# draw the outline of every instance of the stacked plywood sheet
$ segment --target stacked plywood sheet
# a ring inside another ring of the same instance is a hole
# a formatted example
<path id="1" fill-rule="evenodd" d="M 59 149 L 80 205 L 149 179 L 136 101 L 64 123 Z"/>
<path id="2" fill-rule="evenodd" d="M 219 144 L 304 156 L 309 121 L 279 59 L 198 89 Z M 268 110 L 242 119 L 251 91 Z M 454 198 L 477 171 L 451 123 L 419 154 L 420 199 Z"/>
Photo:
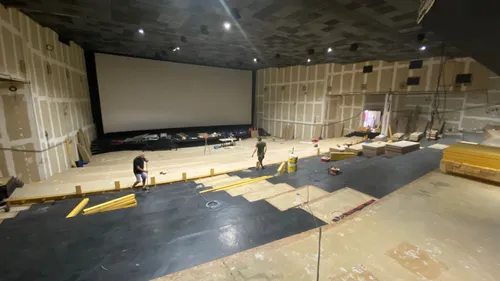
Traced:
<path id="1" fill-rule="evenodd" d="M 415 142 L 407 141 L 399 141 L 401 142 L 392 143 L 388 143 L 385 148 L 386 155 L 392 157 L 393 157 L 406 154 L 420 149 L 420 144 Z"/>
<path id="2" fill-rule="evenodd" d="M 364 156 L 373 157 L 385 154 L 385 146 L 388 144 L 384 142 L 375 142 L 373 143 L 364 144 L 362 145 L 363 149 L 363 154 Z"/>
<path id="3" fill-rule="evenodd" d="M 356 155 L 360 155 L 362 153 L 363 149 L 363 144 L 355 144 L 357 145 L 352 145 L 346 148 L 345 151 L 346 152 L 352 152 L 356 154 Z"/>
<path id="4" fill-rule="evenodd" d="M 500 183 L 500 148 L 488 146 L 465 143 L 456 143 L 444 149 L 440 167 L 442 171 L 460 174 L 469 176 L 481 179 Z"/>
<path id="5" fill-rule="evenodd" d="M 437 140 L 438 136 L 438 131 L 436 130 L 430 130 L 426 133 L 428 134 L 426 135 L 428 139 L 433 140 Z"/>
<path id="6" fill-rule="evenodd" d="M 423 135 L 423 132 L 415 132 L 411 134 L 410 133 L 409 141 L 418 142 L 422 139 Z"/>
<path id="7" fill-rule="evenodd" d="M 401 141 L 404 137 L 404 133 L 396 133 L 392 135 L 391 138 L 392 141 Z"/>

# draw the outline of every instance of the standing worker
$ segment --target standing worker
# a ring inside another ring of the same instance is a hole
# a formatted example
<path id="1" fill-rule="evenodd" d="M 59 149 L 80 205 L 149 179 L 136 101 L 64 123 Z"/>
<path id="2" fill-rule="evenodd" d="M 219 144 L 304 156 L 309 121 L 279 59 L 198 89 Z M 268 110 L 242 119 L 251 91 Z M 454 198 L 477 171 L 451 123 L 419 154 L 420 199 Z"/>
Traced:
<path id="1" fill-rule="evenodd" d="M 263 162 L 263 160 L 267 151 L 267 146 L 265 142 L 264 141 L 263 142 L 261 137 L 258 137 L 258 141 L 253 152 L 252 156 L 253 158 L 255 154 L 257 151 L 258 161 L 256 164 L 256 168 L 258 171 L 260 165 L 261 169 L 264 169 Z"/>
<path id="2" fill-rule="evenodd" d="M 134 188 L 140 183 L 142 178 L 143 188 L 143 190 L 148 191 L 149 189 L 150 188 L 146 187 L 146 182 L 148 171 L 144 169 L 144 163 L 149 161 L 145 158 L 145 155 L 143 154 L 138 155 L 133 161 L 133 171 L 136 178 L 136 182 L 133 184 L 132 188 Z"/>

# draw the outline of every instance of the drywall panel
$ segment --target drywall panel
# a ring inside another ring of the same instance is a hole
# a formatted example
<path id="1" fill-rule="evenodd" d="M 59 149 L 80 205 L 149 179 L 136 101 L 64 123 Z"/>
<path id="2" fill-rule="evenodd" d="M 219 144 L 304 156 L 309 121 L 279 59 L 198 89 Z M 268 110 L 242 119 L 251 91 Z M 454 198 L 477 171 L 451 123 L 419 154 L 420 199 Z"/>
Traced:
<path id="1" fill-rule="evenodd" d="M 292 84 L 291 87 L 290 97 L 291 101 L 295 102 L 296 100 L 297 102 L 298 94 L 298 89 L 299 85 L 297 84 Z"/>
<path id="2" fill-rule="evenodd" d="M 379 87 L 378 91 L 385 92 L 392 90 L 392 85 L 394 69 L 382 69 L 381 72 L 380 89 Z"/>
<path id="3" fill-rule="evenodd" d="M 277 105 L 276 103 L 275 114 L 276 112 L 275 116 L 275 119 L 282 120 L 282 105 L 283 104 L 279 103 Z"/>
<path id="4" fill-rule="evenodd" d="M 330 85 L 332 88 L 331 94 L 337 94 L 341 92 L 341 75 L 333 75 L 332 77 L 332 81 Z"/>
<path id="5" fill-rule="evenodd" d="M 277 83 L 277 69 L 275 68 L 271 68 L 270 71 L 270 83 L 274 84 Z"/>
<path id="6" fill-rule="evenodd" d="M 344 73 L 342 76 L 342 92 L 345 93 L 351 93 L 352 80 L 353 74 L 351 73 Z"/>
<path id="7" fill-rule="evenodd" d="M 25 48 L 24 44 L 20 35 L 13 35 L 15 45 L 16 53 L 16 60 L 17 72 L 17 76 L 19 79 L 26 80 L 27 78 L 27 67 L 28 63 L 26 60 L 25 54 L 24 50 Z"/>
<path id="8" fill-rule="evenodd" d="M 299 81 L 306 81 L 307 79 L 307 67 L 303 66 L 299 66 Z"/>
<path id="9" fill-rule="evenodd" d="M 342 105 L 347 106 L 351 106 L 353 102 L 353 96 L 344 96 L 343 98 L 344 104 Z"/>
<path id="10" fill-rule="evenodd" d="M 327 66 L 326 64 L 320 64 L 322 65 L 317 65 L 317 72 L 316 76 L 317 78 L 315 79 L 320 80 L 321 78 L 321 80 L 325 78 L 325 77 Z"/>
<path id="11" fill-rule="evenodd" d="M 309 81 L 312 80 L 316 80 L 316 66 L 307 66 L 308 79 Z"/>
<path id="12" fill-rule="evenodd" d="M 6 62 L 5 61 L 7 72 L 8 74 L 14 77 L 17 77 L 17 66 L 14 43 L 14 38 L 12 32 L 7 29 L 6 27 L 2 27 L 2 38 Z"/>
<path id="13" fill-rule="evenodd" d="M 314 90 L 315 88 L 314 94 L 316 102 L 317 101 L 322 101 L 323 97 L 325 93 L 324 92 L 324 82 L 323 82 L 319 81 L 321 82 L 316 82 L 315 86 Z"/>
<path id="14" fill-rule="evenodd" d="M 40 179 L 36 157 L 36 153 L 32 152 L 25 152 L 13 151 L 12 153 L 14 165 L 16 173 L 16 177 L 17 177 L 26 182 L 35 181 L 39 181 Z M 24 150 L 33 151 L 35 148 L 33 143 L 29 143 L 21 146 L 13 146 L 14 149 L 20 150 Z"/>
<path id="15" fill-rule="evenodd" d="M 308 122 L 313 122 L 313 104 L 306 104 L 305 115 L 305 121 Z"/>
<path id="16" fill-rule="evenodd" d="M 55 136 L 51 123 L 50 107 L 49 106 L 48 101 L 44 100 L 41 100 L 40 103 L 41 114 L 41 118 L 44 129 L 48 134 L 49 138 L 55 137 Z"/>
<path id="17" fill-rule="evenodd" d="M 294 103 L 295 104 L 290 104 L 290 115 L 289 120 L 295 121 L 296 119 L 296 109 L 297 105 Z"/>
<path id="18" fill-rule="evenodd" d="M 362 92 L 362 87 L 364 83 L 364 78 L 365 74 L 362 74 L 364 73 L 357 71 L 359 72 L 355 72 L 354 85 L 353 91 L 354 93 L 358 93 Z"/>
<path id="19" fill-rule="evenodd" d="M 54 135 L 55 137 L 59 137 L 63 134 L 61 134 L 60 123 L 57 108 L 57 102 L 49 102 L 49 104 L 50 112 L 54 129 Z"/>
<path id="20" fill-rule="evenodd" d="M 289 114 L 288 116 L 289 110 L 289 104 L 285 104 L 287 103 L 283 104 L 282 103 L 281 111 L 282 109 L 281 114 L 281 118 L 284 120 L 289 120 Z"/>
<path id="21" fill-rule="evenodd" d="M 488 88 L 490 71 L 485 67 L 479 63 L 475 62 L 471 62 L 470 65 L 470 71 L 469 71 L 472 75 L 472 83 L 469 85 L 467 85 L 467 89 L 471 90 L 486 89 Z"/>
<path id="22" fill-rule="evenodd" d="M 297 139 L 303 139 L 304 137 L 304 136 L 303 132 L 304 128 L 303 124 L 297 124 L 296 127 L 296 133 L 295 135 Z"/>
<path id="23" fill-rule="evenodd" d="M 96 66 L 104 130 L 106 133 L 113 132 L 154 129 L 221 125 L 250 124 L 252 115 L 252 72 L 247 70 L 238 70 L 158 61 L 102 54 L 96 54 Z M 271 82 L 276 81 L 277 71 L 271 71 Z M 130 114 L 130 112 L 142 111 L 140 115 Z"/>
<path id="24" fill-rule="evenodd" d="M 4 145 L 0 144 L 0 178 L 5 177 L 6 177 L 9 175 L 10 175 L 8 170 L 7 165 L 5 154 L 5 150 L 2 149 Z"/>
<path id="25" fill-rule="evenodd" d="M 398 91 L 405 90 L 407 89 L 407 81 L 409 72 L 408 68 L 397 68 L 396 71 L 395 89 Z"/>
<path id="26" fill-rule="evenodd" d="M 283 98 L 283 92 L 285 88 L 286 90 L 286 86 L 282 85 L 283 86 L 277 86 L 276 89 L 276 100 L 274 101 L 278 102 L 281 102 Z"/>
<path id="27" fill-rule="evenodd" d="M 321 117 L 322 111 L 322 105 L 319 104 L 315 104 L 314 107 L 314 120 L 316 124 L 321 122 L 322 120 L 322 115 Z"/>
<path id="28" fill-rule="evenodd" d="M 297 114 L 296 121 L 300 121 L 300 122 L 304 121 L 304 108 L 305 108 L 304 104 L 297 104 Z"/>
<path id="29" fill-rule="evenodd" d="M 306 87 L 307 87 L 306 93 L 308 93 L 305 96 L 307 101 L 314 101 L 314 96 L 315 88 L 314 90 L 315 83 L 313 82 L 309 82 L 311 83 L 308 83 Z"/>
<path id="30" fill-rule="evenodd" d="M 289 83 L 291 80 L 291 75 L 292 67 L 287 67 L 283 70 L 285 71 L 284 76 L 284 81 L 282 82 Z"/>
<path id="31" fill-rule="evenodd" d="M 340 74 L 342 71 L 342 65 L 340 64 L 333 64 L 333 72 L 336 73 Z"/>
<path id="32" fill-rule="evenodd" d="M 28 106 L 25 94 L 13 94 L 9 95 L 2 95 L 3 106 L 4 108 L 5 124 L 8 136 L 11 141 L 26 139 L 31 138 L 31 132 Z"/>
<path id="33" fill-rule="evenodd" d="M 427 71 L 429 70 L 429 66 L 424 66 L 420 69 L 417 69 L 413 70 L 412 78 L 413 77 L 420 77 L 420 84 L 418 85 L 411 86 L 411 91 L 424 91 L 426 90 L 427 80 Z"/>
<path id="34" fill-rule="evenodd" d="M 367 78 L 367 86 L 366 91 L 369 92 L 375 92 L 377 91 L 377 87 L 379 71 L 375 71 L 374 69 L 374 72 L 366 74 Z"/>

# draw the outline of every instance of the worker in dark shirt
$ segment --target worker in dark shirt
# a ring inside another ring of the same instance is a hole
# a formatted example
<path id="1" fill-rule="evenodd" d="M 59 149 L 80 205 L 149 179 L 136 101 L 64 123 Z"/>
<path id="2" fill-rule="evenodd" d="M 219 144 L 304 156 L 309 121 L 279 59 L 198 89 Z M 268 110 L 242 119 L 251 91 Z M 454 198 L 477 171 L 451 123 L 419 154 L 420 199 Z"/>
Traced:
<path id="1" fill-rule="evenodd" d="M 146 181 L 148 172 L 144 167 L 144 163 L 149 161 L 145 158 L 145 154 L 141 154 L 133 160 L 133 171 L 136 178 L 136 182 L 133 184 L 132 188 L 134 188 L 140 183 L 142 178 L 143 189 L 145 190 L 149 190 L 146 186 Z"/>
<path id="2" fill-rule="evenodd" d="M 263 160 L 267 151 L 267 146 L 265 142 L 264 141 L 263 142 L 261 137 L 258 137 L 258 141 L 253 152 L 252 156 L 253 158 L 255 154 L 257 151 L 258 161 L 256 164 L 256 168 L 259 169 L 259 167 L 262 169 L 264 169 L 263 162 Z"/>

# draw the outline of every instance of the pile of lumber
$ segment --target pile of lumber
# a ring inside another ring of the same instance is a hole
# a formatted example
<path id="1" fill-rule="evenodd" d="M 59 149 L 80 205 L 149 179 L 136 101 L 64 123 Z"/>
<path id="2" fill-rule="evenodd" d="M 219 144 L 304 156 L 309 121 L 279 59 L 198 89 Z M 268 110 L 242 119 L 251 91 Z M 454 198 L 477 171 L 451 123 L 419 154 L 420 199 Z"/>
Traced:
<path id="1" fill-rule="evenodd" d="M 391 138 L 392 141 L 399 141 L 403 140 L 404 136 L 404 133 L 396 133 L 392 135 Z"/>
<path id="2" fill-rule="evenodd" d="M 373 157 L 385 154 L 385 148 L 387 144 L 388 143 L 382 142 L 376 142 L 372 143 L 364 144 L 362 145 L 363 149 L 363 154 L 364 156 Z"/>
<path id="3" fill-rule="evenodd" d="M 438 138 L 438 130 L 430 129 L 432 130 L 427 131 L 427 134 L 426 135 L 427 139 L 433 140 L 437 140 Z"/>
<path id="4" fill-rule="evenodd" d="M 357 155 L 361 155 L 363 150 L 363 144 L 355 144 L 357 145 L 352 145 L 346 148 L 345 147 L 345 152 L 352 152 L 356 154 Z"/>
<path id="5" fill-rule="evenodd" d="M 386 155 L 390 157 L 393 157 L 406 154 L 420 149 L 420 144 L 415 142 L 407 141 L 399 141 L 401 142 L 391 143 L 387 144 L 385 148 Z"/>
<path id="6" fill-rule="evenodd" d="M 423 138 L 423 132 L 415 132 L 411 134 L 410 133 L 409 141 L 418 142 Z"/>
<path id="7" fill-rule="evenodd" d="M 443 172 L 447 172 L 470 176 L 476 178 L 500 183 L 500 148 L 496 147 L 465 143 L 456 143 L 443 150 L 443 156 L 440 167 Z"/>
<path id="8" fill-rule="evenodd" d="M 137 202 L 135 196 L 135 194 L 131 194 L 129 195 L 125 196 L 100 204 L 99 204 L 89 208 L 83 209 L 83 214 L 86 215 L 115 210 L 137 206 Z"/>
<path id="9" fill-rule="evenodd" d="M 343 160 L 354 157 L 358 154 L 351 152 L 330 152 L 330 161 L 336 161 Z"/>

